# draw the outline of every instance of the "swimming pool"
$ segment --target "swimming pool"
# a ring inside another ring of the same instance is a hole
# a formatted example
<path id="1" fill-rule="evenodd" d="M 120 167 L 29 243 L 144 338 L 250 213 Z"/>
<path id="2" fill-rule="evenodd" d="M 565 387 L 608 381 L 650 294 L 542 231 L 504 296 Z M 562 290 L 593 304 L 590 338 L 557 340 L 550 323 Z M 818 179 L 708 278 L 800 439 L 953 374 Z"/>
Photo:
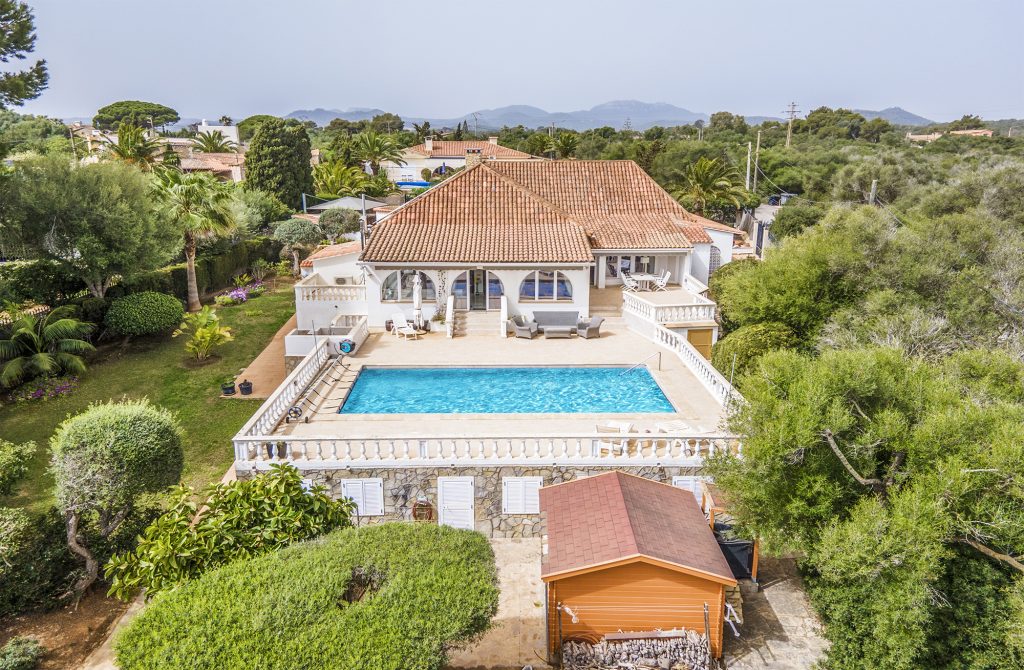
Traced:
<path id="1" fill-rule="evenodd" d="M 510 414 L 535 413 L 648 413 L 675 412 L 673 407 L 647 369 L 642 367 L 633 369 L 600 367 L 379 368 L 369 367 L 362 370 L 339 412 L 345 414 L 408 414 L 451 413 L 476 414 L 487 413 Z"/>

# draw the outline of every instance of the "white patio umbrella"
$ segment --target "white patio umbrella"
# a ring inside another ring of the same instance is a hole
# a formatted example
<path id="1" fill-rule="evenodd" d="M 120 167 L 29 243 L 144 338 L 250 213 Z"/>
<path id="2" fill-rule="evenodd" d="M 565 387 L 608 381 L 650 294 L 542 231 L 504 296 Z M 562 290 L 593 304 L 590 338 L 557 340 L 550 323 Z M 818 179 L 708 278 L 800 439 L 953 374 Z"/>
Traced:
<path id="1" fill-rule="evenodd" d="M 417 329 L 422 328 L 422 282 L 420 274 L 418 272 L 414 275 L 412 295 L 413 303 L 413 321 Z"/>

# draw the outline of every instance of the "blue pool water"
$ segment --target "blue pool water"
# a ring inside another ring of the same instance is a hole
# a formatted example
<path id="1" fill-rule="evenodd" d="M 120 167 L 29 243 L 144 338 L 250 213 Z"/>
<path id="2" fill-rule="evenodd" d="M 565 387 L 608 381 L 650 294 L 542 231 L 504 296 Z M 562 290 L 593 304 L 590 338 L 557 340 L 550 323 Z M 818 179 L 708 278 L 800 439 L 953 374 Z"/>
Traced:
<path id="1" fill-rule="evenodd" d="M 624 374 L 625 368 L 567 367 L 499 367 L 495 368 L 364 368 L 339 412 L 347 414 L 484 413 L 518 414 L 523 413 L 637 413 L 674 412 L 673 407 L 648 371 L 641 366 Z"/>

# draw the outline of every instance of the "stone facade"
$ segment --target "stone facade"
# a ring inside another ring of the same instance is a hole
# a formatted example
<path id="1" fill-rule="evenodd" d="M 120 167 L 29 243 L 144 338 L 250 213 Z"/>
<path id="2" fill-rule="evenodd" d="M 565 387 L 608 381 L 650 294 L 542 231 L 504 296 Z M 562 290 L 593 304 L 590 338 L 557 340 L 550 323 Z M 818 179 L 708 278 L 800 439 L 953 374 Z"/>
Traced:
<path id="1" fill-rule="evenodd" d="M 451 476 L 472 476 L 474 480 L 474 505 L 476 530 L 492 538 L 521 538 L 542 536 L 545 532 L 542 515 L 502 514 L 502 477 L 541 476 L 545 486 L 616 470 L 671 484 L 673 476 L 701 474 L 698 468 L 666 467 L 592 467 L 554 466 L 541 468 L 505 466 L 497 467 L 336 469 L 328 470 L 302 470 L 303 476 L 325 487 L 334 497 L 341 497 L 341 480 L 353 478 L 379 478 L 383 479 L 384 516 L 359 517 L 359 524 L 368 524 L 399 520 L 413 519 L 413 506 L 417 501 L 429 503 L 437 519 L 438 500 L 437 477 Z M 239 471 L 238 476 L 244 478 L 250 473 Z"/>

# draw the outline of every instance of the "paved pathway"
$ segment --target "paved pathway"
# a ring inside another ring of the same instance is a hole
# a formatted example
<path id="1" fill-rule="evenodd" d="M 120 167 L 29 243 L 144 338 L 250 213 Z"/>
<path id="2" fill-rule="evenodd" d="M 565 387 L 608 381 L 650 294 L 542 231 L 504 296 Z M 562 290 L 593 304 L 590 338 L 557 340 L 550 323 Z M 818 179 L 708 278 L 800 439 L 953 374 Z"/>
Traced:
<path id="1" fill-rule="evenodd" d="M 450 667 L 463 669 L 518 670 L 529 664 L 537 669 L 549 667 L 541 660 L 545 657 L 544 587 L 540 579 L 541 555 L 541 538 L 492 539 L 491 544 L 494 549 L 501 593 L 498 611 L 492 628 L 475 644 L 466 649 L 454 651 L 450 656 Z"/>
<path id="2" fill-rule="evenodd" d="M 735 638 L 726 624 L 725 666 L 729 670 L 808 670 L 823 656 L 828 644 L 821 635 L 820 625 L 803 589 L 803 584 L 792 559 L 770 559 L 762 557 L 759 567 L 761 589 L 754 595 L 744 594 L 743 609 L 744 622 L 739 628 L 740 638 Z"/>
<path id="3" fill-rule="evenodd" d="M 261 353 L 237 376 L 236 383 L 247 379 L 253 383 L 253 392 L 248 396 L 242 396 L 239 392 L 229 398 L 257 399 L 266 398 L 277 388 L 287 375 L 285 367 L 285 351 L 284 338 L 287 333 L 296 328 L 296 317 L 294 314 L 280 329 Z"/>

